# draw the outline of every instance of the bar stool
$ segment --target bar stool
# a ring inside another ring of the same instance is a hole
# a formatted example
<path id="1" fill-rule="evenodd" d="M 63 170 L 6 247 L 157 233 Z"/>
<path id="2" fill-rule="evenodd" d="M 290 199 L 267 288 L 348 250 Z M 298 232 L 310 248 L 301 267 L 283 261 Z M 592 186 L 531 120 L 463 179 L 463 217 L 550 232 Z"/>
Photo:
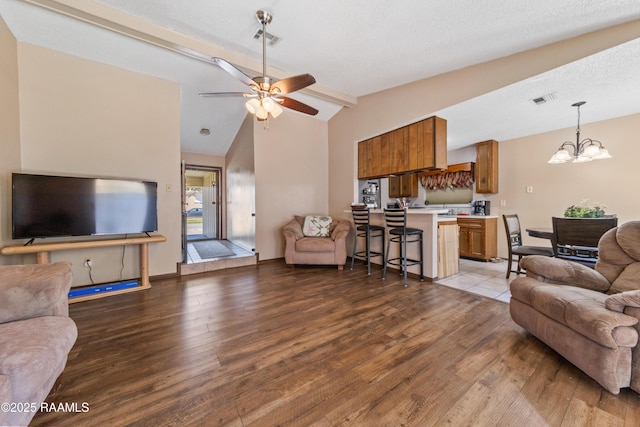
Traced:
<path id="1" fill-rule="evenodd" d="M 355 233 L 351 266 L 351 270 L 353 270 L 355 258 L 366 260 L 367 264 L 368 274 L 371 275 L 371 258 L 379 256 L 383 257 L 383 263 L 384 265 L 385 243 L 385 228 L 382 226 L 370 224 L 370 213 L 368 208 L 366 209 L 352 209 L 352 214 L 355 227 Z M 382 251 L 380 252 L 371 251 L 371 237 L 381 237 Z M 356 251 L 358 239 L 358 237 L 365 237 L 365 250 Z"/>
<path id="2" fill-rule="evenodd" d="M 399 266 L 404 276 L 404 286 L 407 287 L 407 266 L 420 264 L 420 281 L 424 281 L 423 230 L 415 228 L 410 228 L 406 226 L 407 209 L 384 209 L 385 222 L 388 230 L 388 240 L 383 273 L 383 280 L 386 280 L 386 274 L 387 264 Z M 407 243 L 418 243 L 420 260 L 412 259 L 407 257 Z M 399 242 L 399 257 L 389 259 L 389 252 L 392 242 Z"/>

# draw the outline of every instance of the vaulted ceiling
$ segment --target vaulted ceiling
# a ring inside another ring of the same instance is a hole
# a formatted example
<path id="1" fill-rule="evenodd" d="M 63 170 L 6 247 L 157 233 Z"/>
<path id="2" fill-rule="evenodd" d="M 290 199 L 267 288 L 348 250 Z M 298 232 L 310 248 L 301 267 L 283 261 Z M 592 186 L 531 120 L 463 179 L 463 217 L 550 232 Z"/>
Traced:
<path id="1" fill-rule="evenodd" d="M 314 75 L 318 83 L 291 96 L 320 110 L 318 120 L 329 120 L 342 108 L 353 106 L 361 96 L 627 22 L 640 25 L 640 3 L 636 0 L 528 0 L 459 0 L 404 0 L 398 3 L 387 0 L 242 0 L 190 0 L 186 3 L 169 0 L 0 0 L 0 14 L 18 40 L 178 82 L 181 88 L 181 142 L 183 150 L 224 156 L 246 113 L 243 98 L 200 98 L 198 92 L 244 91 L 247 87 L 213 64 L 188 56 L 189 49 L 228 60 L 251 76 L 262 73 L 262 43 L 253 37 L 260 26 L 254 13 L 262 8 L 275 16 L 266 31 L 279 38 L 277 45 L 267 47 L 268 74 L 279 79 L 304 72 Z M 585 99 L 581 122 L 586 123 L 640 112 L 640 38 L 434 113 L 448 120 L 450 150 L 484 139 L 509 139 L 575 125 L 576 115 L 570 104 Z M 548 103 L 535 107 L 531 99 L 550 94 Z M 200 128 L 211 129 L 211 135 L 200 135 Z M 287 109 L 286 114 L 300 114 Z"/>

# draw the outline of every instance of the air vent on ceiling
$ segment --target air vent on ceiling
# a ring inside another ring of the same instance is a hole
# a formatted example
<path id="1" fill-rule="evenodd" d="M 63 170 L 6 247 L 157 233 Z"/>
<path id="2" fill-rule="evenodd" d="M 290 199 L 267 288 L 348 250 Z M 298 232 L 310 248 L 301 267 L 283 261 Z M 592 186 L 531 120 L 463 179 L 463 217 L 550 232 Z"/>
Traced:
<path id="1" fill-rule="evenodd" d="M 274 46 L 281 40 L 280 37 L 274 35 L 266 31 L 265 36 L 265 37 L 269 46 Z M 262 35 L 262 29 L 260 28 L 256 30 L 257 31 L 253 34 L 253 38 L 259 41 Z"/>
<path id="2" fill-rule="evenodd" d="M 547 94 L 531 99 L 532 103 L 533 102 L 537 105 L 543 104 L 550 101 L 557 99 L 556 92 L 552 92 L 554 93 Z"/>

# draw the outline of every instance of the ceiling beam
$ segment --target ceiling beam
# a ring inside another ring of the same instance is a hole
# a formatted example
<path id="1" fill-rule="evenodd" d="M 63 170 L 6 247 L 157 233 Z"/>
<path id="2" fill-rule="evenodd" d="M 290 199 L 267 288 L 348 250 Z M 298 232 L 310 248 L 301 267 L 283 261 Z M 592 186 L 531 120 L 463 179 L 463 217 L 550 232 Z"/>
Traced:
<path id="1" fill-rule="evenodd" d="M 251 76 L 257 76 L 262 75 L 262 61 L 252 59 L 247 57 L 157 25 L 151 22 L 94 1 L 84 0 L 20 0 L 26 3 L 41 7 L 126 36 L 147 43 L 214 65 L 213 57 L 223 58 L 236 66 L 245 73 Z M 358 103 L 356 98 L 317 83 L 300 91 L 307 94 L 344 107 L 353 107 Z M 274 67 L 267 67 L 268 75 L 279 80 L 292 76 Z"/>

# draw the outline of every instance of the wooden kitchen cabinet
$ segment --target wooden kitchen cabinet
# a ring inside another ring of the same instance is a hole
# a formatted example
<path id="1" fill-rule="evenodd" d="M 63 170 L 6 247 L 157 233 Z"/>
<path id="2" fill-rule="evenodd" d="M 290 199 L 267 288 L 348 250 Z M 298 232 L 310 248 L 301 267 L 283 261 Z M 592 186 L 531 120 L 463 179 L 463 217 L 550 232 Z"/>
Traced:
<path id="1" fill-rule="evenodd" d="M 409 141 L 407 135 L 408 128 L 404 127 L 395 130 L 389 133 L 390 139 L 390 145 L 389 149 L 390 157 L 390 166 L 392 173 L 401 173 L 408 170 L 409 160 L 410 155 L 409 148 Z"/>
<path id="2" fill-rule="evenodd" d="M 365 140 L 358 143 L 358 175 L 359 179 L 369 179 L 369 178 L 385 176 L 390 173 L 389 138 L 383 135 Z"/>
<path id="3" fill-rule="evenodd" d="M 358 179 L 366 179 L 372 176 L 369 170 L 368 147 L 368 140 L 358 142 Z"/>
<path id="4" fill-rule="evenodd" d="M 385 133 L 358 143 L 358 179 L 362 180 L 434 169 L 445 169 L 447 165 L 447 121 L 441 118 L 434 116 L 418 122 Z"/>
<path id="5" fill-rule="evenodd" d="M 493 194 L 498 193 L 498 142 L 494 140 L 489 140 L 475 144 L 477 156 L 476 161 L 476 193 Z"/>
<path id="6" fill-rule="evenodd" d="M 407 175 L 389 177 L 389 198 L 414 198 L 418 196 L 418 174 L 409 174 Z"/>
<path id="7" fill-rule="evenodd" d="M 464 218 L 458 217 L 457 221 L 459 226 L 459 245 L 460 257 L 479 259 L 487 261 L 497 257 L 497 218 L 480 218 L 476 217 L 470 218 Z"/>
<path id="8" fill-rule="evenodd" d="M 411 155 L 409 159 L 409 170 L 414 171 L 438 169 L 442 170 L 447 168 L 447 121 L 441 118 L 434 116 L 408 126 L 408 135 L 410 151 Z"/>

